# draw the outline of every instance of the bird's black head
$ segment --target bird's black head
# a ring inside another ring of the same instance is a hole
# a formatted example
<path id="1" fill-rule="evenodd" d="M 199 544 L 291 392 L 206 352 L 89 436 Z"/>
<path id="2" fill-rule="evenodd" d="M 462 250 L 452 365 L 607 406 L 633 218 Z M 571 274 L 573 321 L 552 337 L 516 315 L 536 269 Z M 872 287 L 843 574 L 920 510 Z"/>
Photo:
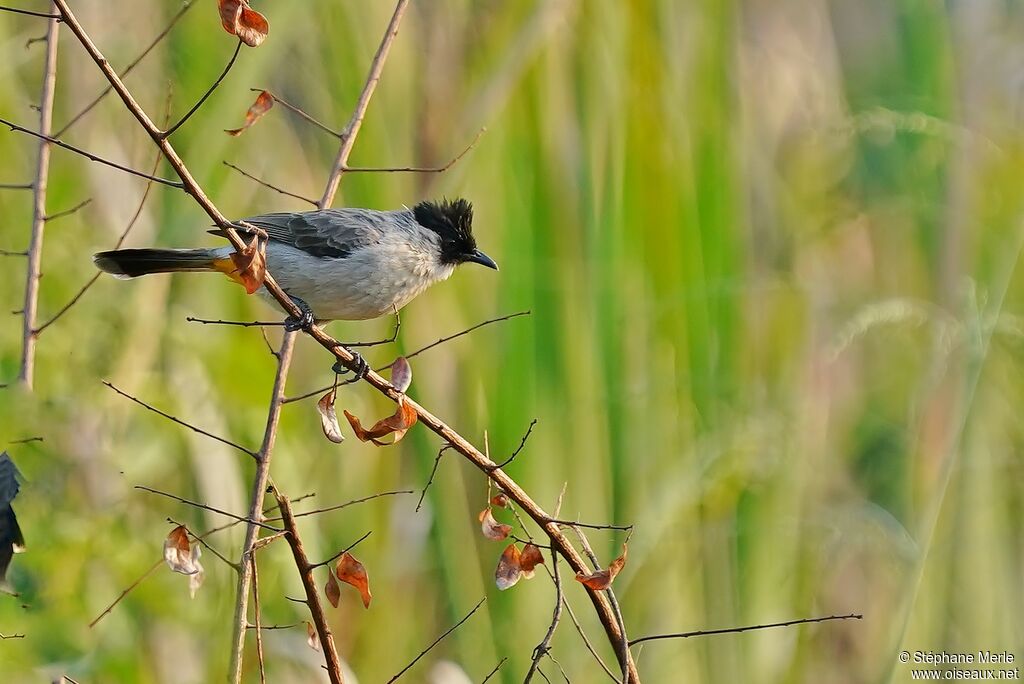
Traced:
<path id="1" fill-rule="evenodd" d="M 492 259 L 477 249 L 476 242 L 472 232 L 473 214 L 473 204 L 462 198 L 450 201 L 446 199 L 437 202 L 427 201 L 421 202 L 412 209 L 417 222 L 424 227 L 437 233 L 441 242 L 441 259 L 443 263 L 455 265 L 466 262 L 475 262 L 497 270 L 497 266 Z"/>

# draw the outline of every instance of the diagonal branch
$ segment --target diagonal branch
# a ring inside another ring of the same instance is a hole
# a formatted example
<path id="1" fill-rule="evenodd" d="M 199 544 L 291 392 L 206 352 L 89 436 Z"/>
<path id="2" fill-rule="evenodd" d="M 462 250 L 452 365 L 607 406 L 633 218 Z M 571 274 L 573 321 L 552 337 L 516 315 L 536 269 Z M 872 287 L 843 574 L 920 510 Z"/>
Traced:
<path id="1" fill-rule="evenodd" d="M 39 142 L 36 172 L 33 188 L 34 201 L 31 233 L 27 257 L 26 279 L 23 308 L 22 351 L 18 380 L 28 389 L 32 389 L 34 377 L 35 354 L 37 339 L 35 329 L 41 268 L 43 237 L 46 220 L 46 201 L 51 147 L 48 139 L 52 126 L 52 115 L 55 92 L 57 53 L 59 33 L 59 21 L 55 18 L 49 20 L 46 37 L 46 55 L 39 111 Z"/>
<path id="2" fill-rule="evenodd" d="M 422 651 L 407 665 L 398 673 L 388 680 L 387 684 L 392 684 L 410 669 L 424 656 L 445 638 L 453 632 L 470 618 L 483 604 L 487 599 L 484 597 L 460 620 L 431 643 L 427 648 Z"/>
<path id="3" fill-rule="evenodd" d="M 243 43 L 239 40 L 230 59 L 220 75 L 211 86 L 189 111 L 171 127 L 161 133 L 161 137 L 168 138 L 189 120 L 194 114 L 200 108 L 219 86 L 229 73 L 237 58 Z"/>
<path id="4" fill-rule="evenodd" d="M 788 621 L 709 630 L 699 630 L 687 632 L 652 635 L 636 638 L 629 641 L 629 647 L 645 642 L 657 640 L 679 639 L 703 636 L 726 634 L 785 627 L 830 621 L 849 620 L 853 619 L 858 620 L 864 619 L 862 614 L 848 614 L 844 615 L 833 615 L 822 617 L 795 619 Z"/>

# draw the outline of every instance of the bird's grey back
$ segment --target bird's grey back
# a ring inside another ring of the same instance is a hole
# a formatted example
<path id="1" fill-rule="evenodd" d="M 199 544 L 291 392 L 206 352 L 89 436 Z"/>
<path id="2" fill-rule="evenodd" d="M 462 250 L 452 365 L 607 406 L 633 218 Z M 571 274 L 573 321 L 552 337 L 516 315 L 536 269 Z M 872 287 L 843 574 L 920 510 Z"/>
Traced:
<path id="1" fill-rule="evenodd" d="M 270 239 L 290 245 L 302 250 L 313 256 L 329 258 L 346 258 L 355 251 L 380 242 L 386 234 L 396 231 L 401 231 L 416 234 L 427 231 L 418 224 L 410 210 L 380 211 L 358 208 L 339 208 L 304 212 L 286 212 L 258 215 L 244 220 L 266 231 Z"/>

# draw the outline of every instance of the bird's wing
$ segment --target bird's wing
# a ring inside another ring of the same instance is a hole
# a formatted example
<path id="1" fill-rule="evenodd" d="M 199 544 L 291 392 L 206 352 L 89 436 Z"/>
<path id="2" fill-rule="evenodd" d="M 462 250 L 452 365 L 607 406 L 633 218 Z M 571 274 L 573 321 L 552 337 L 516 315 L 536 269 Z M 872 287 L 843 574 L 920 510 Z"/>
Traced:
<path id="1" fill-rule="evenodd" d="M 362 209 L 330 209 L 318 211 L 273 213 L 255 216 L 243 220 L 266 231 L 270 239 L 293 246 L 317 257 L 344 258 L 360 248 L 379 242 L 387 231 L 392 220 L 391 212 L 381 212 Z M 223 231 L 215 230 L 209 232 L 223 236 Z"/>

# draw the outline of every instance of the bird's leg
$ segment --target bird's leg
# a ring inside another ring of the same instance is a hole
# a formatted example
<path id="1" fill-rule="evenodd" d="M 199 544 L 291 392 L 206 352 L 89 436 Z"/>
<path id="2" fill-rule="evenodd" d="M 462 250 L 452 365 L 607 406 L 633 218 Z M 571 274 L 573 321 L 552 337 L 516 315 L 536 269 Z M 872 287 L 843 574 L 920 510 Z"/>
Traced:
<path id="1" fill-rule="evenodd" d="M 369 370 L 369 366 L 363 357 L 356 351 L 348 350 L 353 355 L 356 366 L 354 372 L 354 377 L 349 381 L 354 382 L 365 377 Z M 349 368 L 342 364 L 340 359 L 333 364 L 332 369 L 336 374 L 343 374 L 349 372 Z"/>
<path id="2" fill-rule="evenodd" d="M 301 311 L 301 315 L 297 317 L 290 315 L 285 319 L 284 326 L 286 331 L 293 332 L 300 330 L 306 330 L 310 328 L 314 325 L 316 320 L 312 309 L 305 301 L 298 297 L 289 294 L 290 299 Z"/>

